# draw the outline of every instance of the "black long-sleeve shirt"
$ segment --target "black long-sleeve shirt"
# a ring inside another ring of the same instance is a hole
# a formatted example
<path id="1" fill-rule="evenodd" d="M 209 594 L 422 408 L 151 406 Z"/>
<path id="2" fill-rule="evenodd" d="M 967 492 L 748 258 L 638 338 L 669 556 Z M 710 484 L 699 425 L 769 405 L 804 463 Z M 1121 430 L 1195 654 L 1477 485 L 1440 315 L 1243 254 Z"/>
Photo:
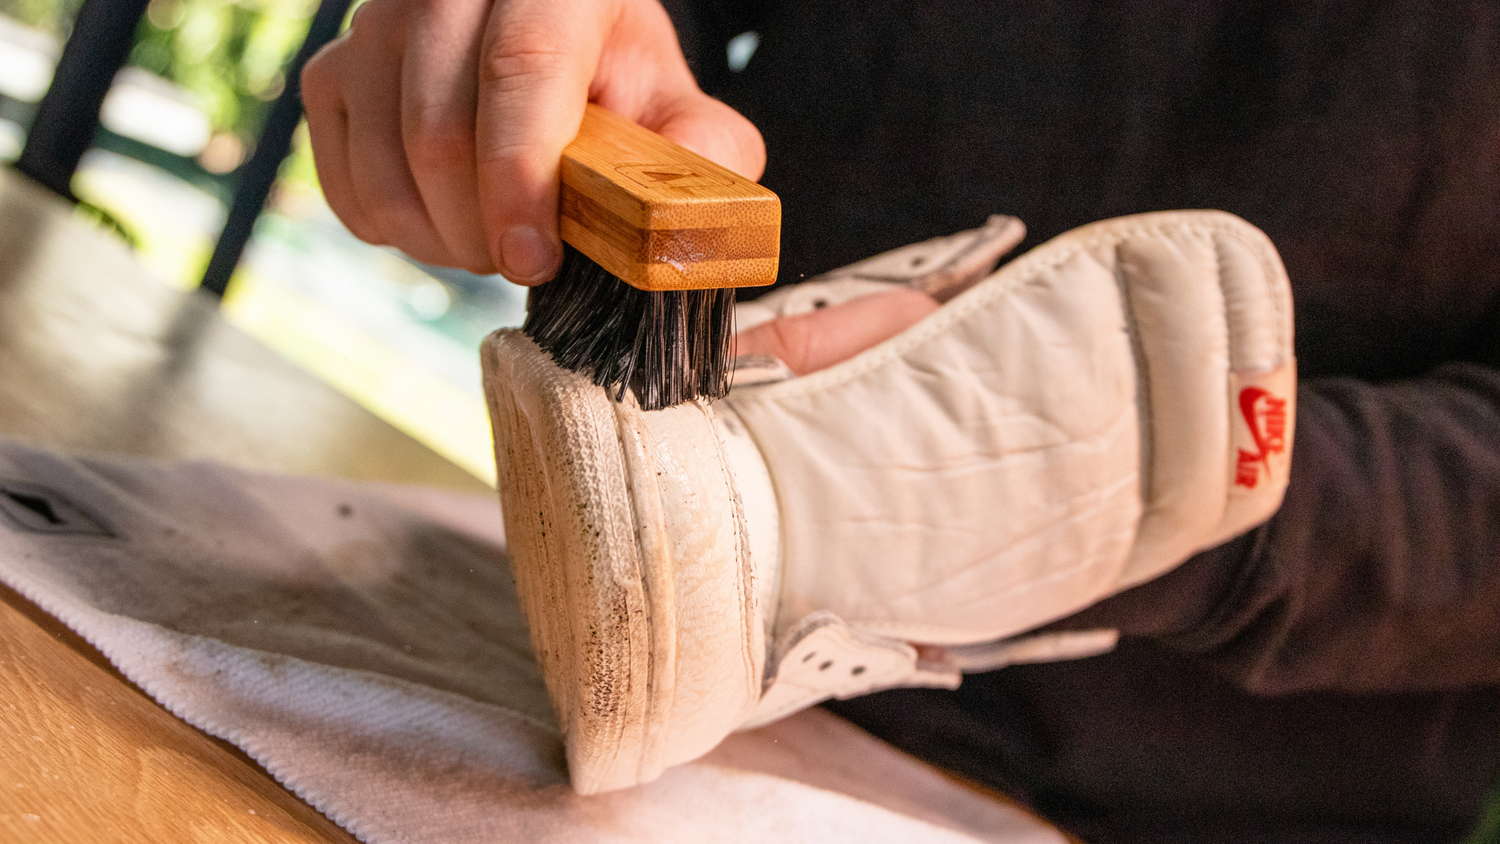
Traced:
<path id="1" fill-rule="evenodd" d="M 1117 653 L 1080 662 L 1021 667 L 969 678 L 958 692 L 900 690 L 839 705 L 839 711 L 909 750 L 1020 794 L 1091 842 L 1245 841 L 1434 842 L 1462 838 L 1500 772 L 1500 2 L 1149 0 L 865 3 L 853 0 L 669 3 L 701 82 L 758 123 L 768 143 L 766 182 L 784 199 L 782 281 L 791 281 L 909 242 L 970 227 L 996 211 L 1024 218 L 1033 244 L 1094 219 L 1154 210 L 1203 207 L 1230 210 L 1264 229 L 1280 249 L 1293 285 L 1301 388 L 1291 483 L 1283 507 L 1270 522 L 1152 582 L 1101 603 L 1059 626 L 1118 626 L 1126 637 Z M 741 74 L 723 67 L 723 42 L 742 29 L 757 29 L 761 46 Z"/>

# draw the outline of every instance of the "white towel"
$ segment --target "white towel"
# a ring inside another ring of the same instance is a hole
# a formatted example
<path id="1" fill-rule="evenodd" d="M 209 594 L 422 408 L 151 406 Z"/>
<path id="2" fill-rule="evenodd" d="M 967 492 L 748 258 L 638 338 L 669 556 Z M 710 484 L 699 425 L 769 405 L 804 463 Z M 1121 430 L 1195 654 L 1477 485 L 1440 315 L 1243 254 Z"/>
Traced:
<path id="1" fill-rule="evenodd" d="M 496 500 L 431 489 L 252 473 L 209 462 L 163 462 L 122 456 L 71 458 L 0 440 L 0 579 L 94 644 L 125 676 L 186 722 L 240 747 L 295 793 L 365 842 L 448 842 L 975 841 L 1059 844 L 1063 837 L 1022 813 L 973 793 L 825 712 L 813 710 L 763 729 L 733 736 L 713 754 L 643 787 L 583 798 L 567 787 L 561 742 L 515 598 Z"/>

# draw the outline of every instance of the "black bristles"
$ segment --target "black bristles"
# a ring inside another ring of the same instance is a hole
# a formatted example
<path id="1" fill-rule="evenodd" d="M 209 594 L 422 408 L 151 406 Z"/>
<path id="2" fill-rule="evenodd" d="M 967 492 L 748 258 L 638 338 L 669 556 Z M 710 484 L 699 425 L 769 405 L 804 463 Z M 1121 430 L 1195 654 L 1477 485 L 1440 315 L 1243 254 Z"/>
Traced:
<path id="1" fill-rule="evenodd" d="M 555 280 L 529 290 L 524 331 L 561 366 L 583 374 L 621 401 L 628 386 L 643 409 L 652 410 L 673 406 L 700 397 L 719 398 L 728 390 L 734 290 L 728 289 L 673 291 L 642 291 L 622 281 L 566 243 L 564 259 Z"/>

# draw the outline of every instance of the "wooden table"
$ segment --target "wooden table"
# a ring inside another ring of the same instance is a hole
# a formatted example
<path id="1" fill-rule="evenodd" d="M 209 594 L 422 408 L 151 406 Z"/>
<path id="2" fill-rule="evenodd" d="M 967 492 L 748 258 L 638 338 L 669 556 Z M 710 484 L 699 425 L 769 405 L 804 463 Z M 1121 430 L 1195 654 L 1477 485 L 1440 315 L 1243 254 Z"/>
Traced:
<path id="1" fill-rule="evenodd" d="M 212 297 L 175 291 L 147 275 L 119 240 L 74 219 L 70 206 L 15 172 L 0 168 L 0 435 L 66 451 L 105 451 L 176 457 L 204 457 L 254 469 L 437 485 L 482 492 L 488 487 L 221 321 Z M 184 724 L 124 680 L 96 650 L 13 591 L 0 587 L 0 842 L 182 841 L 351 842 L 355 839 L 286 790 L 243 753 Z"/>

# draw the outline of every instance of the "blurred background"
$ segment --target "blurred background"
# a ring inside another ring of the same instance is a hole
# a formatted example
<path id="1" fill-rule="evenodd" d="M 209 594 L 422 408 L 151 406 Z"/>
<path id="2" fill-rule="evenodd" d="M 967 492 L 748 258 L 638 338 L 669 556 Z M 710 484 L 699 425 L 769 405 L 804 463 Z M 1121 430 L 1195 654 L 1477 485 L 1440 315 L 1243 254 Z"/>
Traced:
<path id="1" fill-rule="evenodd" d="M 420 266 L 394 251 L 369 246 L 354 239 L 334 217 L 321 197 L 304 126 L 296 130 L 293 147 L 224 299 L 225 318 L 470 472 L 493 483 L 494 467 L 476 350 L 482 337 L 494 328 L 519 325 L 524 312 L 524 290 L 502 279 Z M 316 0 L 151 0 L 125 67 L 115 78 L 101 113 L 102 127 L 72 182 L 80 213 L 120 235 L 161 282 L 183 288 L 197 286 L 222 226 L 239 169 L 251 152 L 271 105 L 286 83 L 282 70 L 303 41 Z M 82 0 L 0 0 L 0 159 L 16 160 Z"/>

